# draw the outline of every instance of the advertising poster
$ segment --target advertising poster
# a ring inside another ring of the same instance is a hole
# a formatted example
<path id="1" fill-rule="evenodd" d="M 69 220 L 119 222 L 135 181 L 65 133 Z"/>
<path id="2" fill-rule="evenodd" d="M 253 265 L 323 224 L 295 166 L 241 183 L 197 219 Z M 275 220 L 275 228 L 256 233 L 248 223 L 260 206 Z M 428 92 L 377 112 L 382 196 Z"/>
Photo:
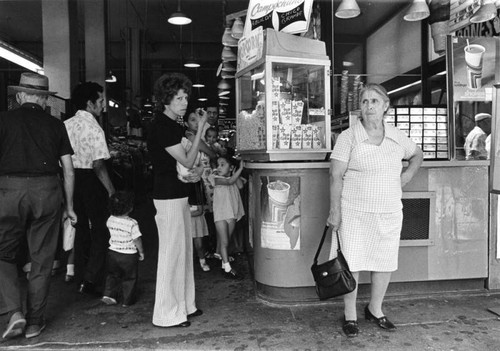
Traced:
<path id="1" fill-rule="evenodd" d="M 492 101 L 493 84 L 496 82 L 495 75 L 495 69 L 498 46 L 496 38 L 478 37 L 453 37 L 452 42 L 453 54 L 452 52 L 453 68 L 453 97 L 454 101 Z"/>
<path id="2" fill-rule="evenodd" d="M 261 244 L 262 248 L 281 250 L 300 250 L 300 177 L 282 177 L 264 176 L 260 178 L 262 183 L 261 192 L 261 214 L 262 218 L 261 231 Z"/>
<path id="3" fill-rule="evenodd" d="M 313 0 L 250 0 L 244 28 L 243 36 L 247 37 L 251 31 L 259 27 L 265 28 L 271 28 L 275 30 L 292 34 L 308 32 L 309 24 L 311 15 Z"/>

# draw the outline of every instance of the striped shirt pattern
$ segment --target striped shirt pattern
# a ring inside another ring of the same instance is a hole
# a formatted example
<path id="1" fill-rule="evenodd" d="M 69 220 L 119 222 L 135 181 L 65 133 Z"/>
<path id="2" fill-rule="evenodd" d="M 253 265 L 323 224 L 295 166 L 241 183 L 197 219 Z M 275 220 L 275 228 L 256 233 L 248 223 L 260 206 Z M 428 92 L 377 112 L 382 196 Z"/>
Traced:
<path id="1" fill-rule="evenodd" d="M 344 178 L 341 200 L 341 206 L 359 211 L 379 213 L 395 212 L 402 209 L 401 199 L 402 195 L 401 180 L 402 160 L 411 158 L 417 150 L 417 145 L 398 129 L 384 122 L 385 136 L 380 146 L 368 144 L 368 135 L 361 123 L 357 123 L 339 135 L 330 159 L 333 159 L 348 163 Z"/>
<path id="2" fill-rule="evenodd" d="M 125 254 L 133 254 L 137 253 L 137 249 L 133 241 L 142 235 L 139 229 L 138 223 L 135 219 L 128 217 L 122 217 L 110 216 L 106 223 L 110 233 L 109 249 L 113 251 Z"/>

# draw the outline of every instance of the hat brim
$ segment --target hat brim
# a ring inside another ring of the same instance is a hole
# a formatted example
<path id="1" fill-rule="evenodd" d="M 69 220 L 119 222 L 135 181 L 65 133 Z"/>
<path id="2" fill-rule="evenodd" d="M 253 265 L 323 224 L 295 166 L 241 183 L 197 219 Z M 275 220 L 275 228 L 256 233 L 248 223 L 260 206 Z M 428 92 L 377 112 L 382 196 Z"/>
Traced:
<path id="1" fill-rule="evenodd" d="M 14 92 L 24 92 L 32 94 L 41 95 L 55 95 L 58 93 L 52 91 L 35 89 L 18 86 L 8 86 L 8 91 L 9 93 Z"/>

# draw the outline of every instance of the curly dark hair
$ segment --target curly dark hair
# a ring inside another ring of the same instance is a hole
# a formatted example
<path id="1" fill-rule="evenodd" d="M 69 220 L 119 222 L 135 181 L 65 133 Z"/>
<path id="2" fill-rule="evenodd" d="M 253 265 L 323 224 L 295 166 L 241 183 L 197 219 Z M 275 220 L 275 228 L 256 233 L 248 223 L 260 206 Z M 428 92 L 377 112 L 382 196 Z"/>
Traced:
<path id="1" fill-rule="evenodd" d="M 163 112 L 165 105 L 169 105 L 174 96 L 178 93 L 180 89 L 183 89 L 185 93 L 189 96 L 191 95 L 192 82 L 184 74 L 178 73 L 167 73 L 158 78 L 155 83 L 153 89 L 156 100 L 156 104 L 155 109 L 159 112 Z"/>
<path id="2" fill-rule="evenodd" d="M 239 161 L 235 158 L 229 155 L 220 155 L 217 157 L 217 161 L 219 159 L 224 159 L 229 165 L 235 169 L 237 169 L 239 166 Z"/>
<path id="3" fill-rule="evenodd" d="M 109 199 L 108 208 L 111 215 L 117 216 L 121 216 L 126 214 L 133 209 L 134 201 L 134 197 L 133 193 L 126 191 L 118 191 L 113 194 Z"/>
<path id="4" fill-rule="evenodd" d="M 186 112 L 183 117 L 183 121 L 186 122 L 188 121 L 190 114 L 195 113 L 197 112 L 197 108 L 192 106 L 188 106 Z"/>
<path id="5" fill-rule="evenodd" d="M 99 97 L 99 93 L 103 93 L 104 89 L 101 85 L 95 82 L 89 82 L 79 83 L 73 90 L 71 94 L 71 102 L 77 110 L 85 110 L 87 107 L 87 102 L 90 101 L 93 103 L 95 103 Z"/>

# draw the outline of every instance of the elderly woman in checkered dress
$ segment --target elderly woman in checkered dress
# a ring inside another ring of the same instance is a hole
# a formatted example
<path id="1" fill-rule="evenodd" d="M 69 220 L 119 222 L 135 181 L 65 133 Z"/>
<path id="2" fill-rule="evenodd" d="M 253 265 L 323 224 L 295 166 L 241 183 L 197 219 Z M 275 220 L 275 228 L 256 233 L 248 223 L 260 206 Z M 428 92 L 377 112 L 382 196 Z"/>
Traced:
<path id="1" fill-rule="evenodd" d="M 381 328 L 392 331 L 397 328 L 382 313 L 382 303 L 393 271 L 397 269 L 400 234 L 402 226 L 402 187 L 412 179 L 421 165 L 423 158 L 422 150 L 402 132 L 384 122 L 384 115 L 390 103 L 386 90 L 378 84 L 367 84 L 360 94 L 362 118 L 339 136 L 331 156 L 331 205 L 328 223 L 334 230 L 339 232 L 343 253 L 357 282 L 360 271 L 371 271 L 371 296 L 369 304 L 365 306 L 364 313 L 367 320 L 373 321 Z M 359 331 L 356 308 L 357 288 L 352 292 L 344 296 L 344 318 L 343 331 L 348 336 L 356 336 Z M 403 170 L 402 160 L 408 160 L 408 167 Z M 335 254 L 336 248 L 332 247 L 331 257 Z"/>

